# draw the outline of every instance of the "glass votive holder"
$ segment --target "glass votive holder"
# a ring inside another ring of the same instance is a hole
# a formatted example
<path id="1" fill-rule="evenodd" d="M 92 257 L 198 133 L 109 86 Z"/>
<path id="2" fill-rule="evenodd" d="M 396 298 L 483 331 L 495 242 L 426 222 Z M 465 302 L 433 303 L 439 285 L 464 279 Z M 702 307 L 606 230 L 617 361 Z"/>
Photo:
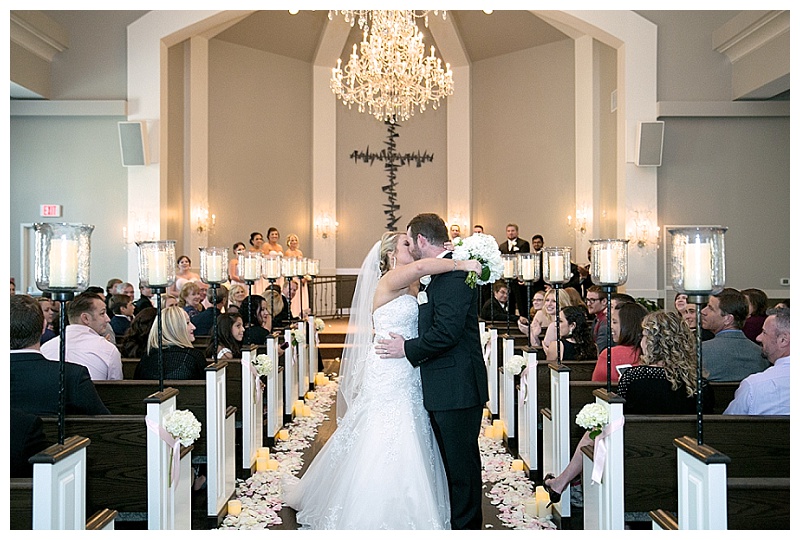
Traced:
<path id="1" fill-rule="evenodd" d="M 590 240 L 591 246 L 591 262 L 590 269 L 592 282 L 597 285 L 615 286 L 624 284 L 627 280 L 628 274 L 628 239 L 601 239 L 599 240 Z"/>
<path id="2" fill-rule="evenodd" d="M 220 283 L 228 281 L 228 248 L 209 247 L 199 248 L 200 252 L 200 276 L 202 281 L 206 283 Z"/>
<path id="3" fill-rule="evenodd" d="M 239 260 L 238 264 L 240 276 L 246 281 L 256 281 L 261 277 L 262 259 L 262 252 L 247 251 L 239 254 Z"/>
<path id="4" fill-rule="evenodd" d="M 525 281 L 538 281 L 541 277 L 541 271 L 540 264 L 541 254 L 537 252 L 532 253 L 524 253 L 518 254 L 518 269 L 520 278 Z"/>
<path id="5" fill-rule="evenodd" d="M 83 291 L 89 286 L 90 272 L 91 236 L 94 226 L 83 224 L 59 223 L 35 223 L 35 279 L 37 287 L 43 291 Z"/>
<path id="6" fill-rule="evenodd" d="M 542 269 L 544 281 L 552 285 L 562 285 L 568 282 L 571 277 L 571 269 L 570 265 L 571 251 L 571 247 L 547 247 L 542 249 Z"/>
<path id="7" fill-rule="evenodd" d="M 502 254 L 503 266 L 503 278 L 507 280 L 514 279 L 517 277 L 517 258 L 516 254 Z"/>
<path id="8" fill-rule="evenodd" d="M 263 260 L 263 267 L 264 277 L 271 280 L 275 280 L 281 277 L 281 255 L 271 254 L 265 256 Z"/>
<path id="9" fill-rule="evenodd" d="M 176 264 L 174 240 L 164 240 L 162 241 L 145 241 L 137 243 L 139 250 L 139 280 L 146 287 L 165 288 L 175 282 L 175 272 Z"/>
<path id="10" fill-rule="evenodd" d="M 727 227 L 715 227 L 693 227 L 667 228 L 672 237 L 671 274 L 673 289 L 679 293 L 684 293 L 690 295 L 712 295 L 721 292 L 725 285 L 725 256 L 724 237 Z"/>

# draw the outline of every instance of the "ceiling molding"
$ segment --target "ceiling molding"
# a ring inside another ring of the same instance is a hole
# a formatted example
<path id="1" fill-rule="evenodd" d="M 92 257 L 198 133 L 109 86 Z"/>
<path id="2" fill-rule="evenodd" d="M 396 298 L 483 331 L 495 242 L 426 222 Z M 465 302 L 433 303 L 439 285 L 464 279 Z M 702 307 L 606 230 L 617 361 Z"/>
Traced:
<path id="1" fill-rule="evenodd" d="M 715 51 L 725 54 L 733 64 L 743 57 L 752 53 L 790 30 L 790 18 L 789 11 L 783 10 L 762 11 L 743 11 L 712 33 L 712 45 Z"/>
<path id="2" fill-rule="evenodd" d="M 10 11 L 10 40 L 50 63 L 56 54 L 65 50 L 69 47 L 69 35 L 63 28 L 40 11 Z"/>

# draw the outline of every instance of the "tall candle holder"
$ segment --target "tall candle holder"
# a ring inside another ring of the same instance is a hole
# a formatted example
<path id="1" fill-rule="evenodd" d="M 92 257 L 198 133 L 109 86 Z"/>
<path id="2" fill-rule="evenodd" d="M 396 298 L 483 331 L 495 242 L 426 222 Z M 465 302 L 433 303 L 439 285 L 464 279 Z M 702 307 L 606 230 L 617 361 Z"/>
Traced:
<path id="1" fill-rule="evenodd" d="M 276 254 L 271 254 L 263 257 L 263 277 L 267 279 L 270 285 L 271 313 L 274 321 L 275 313 L 274 304 L 273 285 L 276 283 L 277 279 L 281 277 L 281 256 Z"/>
<path id="2" fill-rule="evenodd" d="M 504 273 L 503 271 L 503 276 L 506 282 L 508 294 L 508 297 L 506 301 L 507 326 L 506 337 L 510 336 L 510 297 L 512 293 L 512 280 L 517 279 L 518 270 L 517 263 L 517 254 L 502 254 Z"/>
<path id="3" fill-rule="evenodd" d="M 299 299 L 300 312 L 299 317 L 300 320 L 304 320 L 303 303 L 303 281 L 307 272 L 307 259 L 303 258 L 296 258 L 296 265 L 295 269 L 297 276 L 298 281 Z"/>
<path id="4" fill-rule="evenodd" d="M 139 279 L 142 286 L 151 288 L 157 300 L 157 325 L 158 347 L 159 381 L 159 390 L 164 391 L 163 339 L 162 306 L 162 296 L 166 291 L 176 280 L 175 271 L 176 264 L 174 239 L 164 241 L 145 241 L 137 243 L 139 250 Z"/>
<path id="5" fill-rule="evenodd" d="M 318 276 L 320 271 L 319 260 L 317 259 L 308 259 L 307 264 L 307 273 L 311 278 L 311 282 Z M 309 305 L 310 313 L 314 316 L 314 307 L 315 299 L 313 282 L 310 288 L 309 286 Z"/>
<path id="6" fill-rule="evenodd" d="M 518 254 L 519 272 L 521 279 L 525 282 L 527 295 L 526 314 L 526 318 L 530 319 L 531 293 L 532 285 L 541 278 L 541 254 L 538 252 Z M 528 346 L 532 348 L 531 328 L 533 321 L 529 319 L 528 334 Z"/>
<path id="7" fill-rule="evenodd" d="M 253 300 L 252 297 L 252 287 L 255 282 L 262 275 L 262 253 L 257 251 L 247 251 L 239 254 L 239 259 L 238 266 L 240 274 L 244 280 L 248 288 L 248 300 L 247 319 L 244 324 L 248 327 L 253 326 L 253 321 L 251 321 L 251 308 Z"/>
<path id="8" fill-rule="evenodd" d="M 611 343 L 613 342 L 611 328 L 611 319 L 612 315 L 611 296 L 616 291 L 618 286 L 626 283 L 628 275 L 628 239 L 603 239 L 601 240 L 590 240 L 591 246 L 591 262 L 590 269 L 592 281 L 603 289 L 607 296 L 606 320 L 608 340 L 606 346 L 607 380 L 606 392 L 611 393 L 611 381 L 612 359 Z"/>
<path id="9" fill-rule="evenodd" d="M 52 300 L 63 303 L 59 315 L 60 342 L 59 347 L 59 393 L 58 434 L 59 444 L 65 444 L 66 374 L 66 321 L 67 303 L 74 299 L 75 292 L 85 290 L 89 283 L 91 247 L 91 235 L 94 225 L 59 223 L 35 223 L 35 277 L 37 288 L 44 292 L 49 292 Z"/>
<path id="10" fill-rule="evenodd" d="M 697 304 L 696 351 L 697 364 L 696 368 L 697 390 L 696 410 L 697 418 L 697 444 L 703 445 L 703 398 L 702 375 L 702 308 L 708 301 L 709 296 L 720 293 L 725 285 L 725 256 L 724 237 L 727 227 L 681 227 L 667 229 L 672 236 L 672 250 L 671 273 L 673 289 L 680 294 L 687 294 L 687 302 Z"/>
<path id="11" fill-rule="evenodd" d="M 221 283 L 228 280 L 228 248 L 207 247 L 205 248 L 199 248 L 200 252 L 200 276 L 202 281 L 208 284 L 212 294 L 212 309 L 214 310 L 213 325 L 213 342 L 214 360 L 216 361 L 218 345 L 218 333 L 217 320 L 218 316 L 217 307 L 217 290 L 221 285 Z"/>
<path id="12" fill-rule="evenodd" d="M 558 366 L 561 366 L 562 362 L 561 355 L 560 332 L 559 290 L 569 281 L 571 274 L 570 265 L 571 247 L 547 247 L 542 249 L 542 269 L 544 281 L 552 286 L 555 290 L 556 312 L 556 349 Z"/>
<path id="13" fill-rule="evenodd" d="M 297 274 L 297 259 L 293 257 L 284 257 L 281 261 L 281 275 L 285 278 L 288 292 L 292 297 L 290 298 L 287 296 L 289 302 L 288 311 L 288 322 L 291 323 L 294 319 L 291 307 L 291 302 L 294 295 L 291 294 L 291 283 L 293 279 Z"/>

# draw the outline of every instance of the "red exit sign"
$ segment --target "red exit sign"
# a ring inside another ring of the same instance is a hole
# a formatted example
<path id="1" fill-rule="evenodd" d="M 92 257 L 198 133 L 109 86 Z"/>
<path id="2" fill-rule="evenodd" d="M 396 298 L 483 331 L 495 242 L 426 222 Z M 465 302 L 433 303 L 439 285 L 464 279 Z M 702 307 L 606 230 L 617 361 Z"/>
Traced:
<path id="1" fill-rule="evenodd" d="M 61 217 L 62 209 L 62 205 L 48 204 L 44 204 L 40 206 L 40 217 Z"/>

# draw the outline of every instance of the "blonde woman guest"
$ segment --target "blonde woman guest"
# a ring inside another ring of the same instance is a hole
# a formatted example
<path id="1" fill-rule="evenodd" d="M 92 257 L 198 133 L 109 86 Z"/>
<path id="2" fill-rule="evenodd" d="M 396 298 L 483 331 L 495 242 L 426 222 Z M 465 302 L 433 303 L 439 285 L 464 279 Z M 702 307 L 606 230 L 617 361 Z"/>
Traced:
<path id="1" fill-rule="evenodd" d="M 556 309 L 561 310 L 570 305 L 570 299 L 569 295 L 562 291 L 558 293 L 558 306 L 556 306 L 556 293 L 555 289 L 550 289 L 545 294 L 544 309 L 540 310 L 534 318 L 531 329 L 531 333 L 535 347 L 540 343 L 545 351 L 556 338 L 555 319 L 556 321 Z M 537 343 L 537 341 L 543 331 L 545 334 L 544 339 Z"/>
<path id="2" fill-rule="evenodd" d="M 202 295 L 200 287 L 197 283 L 191 282 L 187 282 L 182 287 L 179 294 L 179 307 L 183 308 L 189 315 L 191 317 L 196 315 L 203 311 L 202 303 Z"/>
<path id="3" fill-rule="evenodd" d="M 696 412 L 696 360 L 694 335 L 678 313 L 659 311 L 646 314 L 642 323 L 642 332 L 640 365 L 626 370 L 620 378 L 617 394 L 625 399 L 624 414 L 691 414 Z M 586 431 L 571 460 L 562 473 L 557 476 L 549 473 L 543 478 L 543 486 L 548 492 L 552 503 L 560 502 L 562 490 L 582 472 L 582 447 L 595 444 Z M 704 412 L 710 412 L 714 406 L 713 394 L 704 380 Z"/>
<path id="4" fill-rule="evenodd" d="M 180 307 L 174 306 L 162 310 L 162 323 L 163 359 L 164 379 L 204 379 L 207 364 L 202 351 L 193 347 L 194 335 L 194 326 L 191 322 L 187 313 Z M 146 354 L 141 360 L 137 366 L 134 377 L 138 379 L 160 379 L 158 352 L 159 347 L 158 338 L 158 324 L 153 324 L 149 335 Z"/>
<path id="5" fill-rule="evenodd" d="M 543 309 L 545 292 L 543 291 L 536 291 L 533 295 L 528 317 L 521 317 L 518 321 L 518 327 L 520 331 L 527 335 L 530 327 L 530 323 L 535 317 L 537 312 Z"/>
<path id="6" fill-rule="evenodd" d="M 238 312 L 242 302 L 247 295 L 247 291 L 246 287 L 237 283 L 231 285 L 228 295 L 228 305 L 225 310 L 228 312 Z"/>
<path id="7" fill-rule="evenodd" d="M 300 281 L 303 290 L 294 295 L 291 300 L 291 310 L 293 317 L 301 318 L 303 314 L 307 314 L 309 310 L 309 305 L 308 282 L 304 276 Z M 287 237 L 287 248 L 284 252 L 284 257 L 288 257 L 303 258 L 303 254 L 299 247 L 299 237 L 295 234 L 289 234 Z M 301 312 L 301 296 L 302 298 L 302 315 Z M 296 277 L 293 281 L 297 282 Z"/>

